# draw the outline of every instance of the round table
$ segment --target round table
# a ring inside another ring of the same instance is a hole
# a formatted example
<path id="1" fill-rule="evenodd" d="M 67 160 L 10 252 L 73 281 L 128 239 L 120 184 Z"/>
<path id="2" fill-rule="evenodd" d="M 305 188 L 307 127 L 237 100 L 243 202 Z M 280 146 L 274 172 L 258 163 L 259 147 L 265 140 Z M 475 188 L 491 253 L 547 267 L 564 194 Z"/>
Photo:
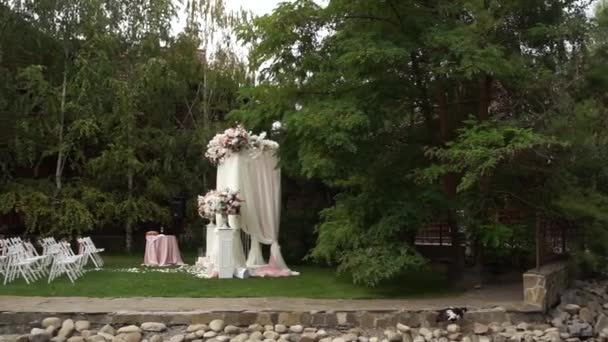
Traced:
<path id="1" fill-rule="evenodd" d="M 146 235 L 146 245 L 144 259 L 144 265 L 149 266 L 159 266 L 180 265 L 184 265 L 179 248 L 176 237 L 172 235 L 159 235 Z"/>

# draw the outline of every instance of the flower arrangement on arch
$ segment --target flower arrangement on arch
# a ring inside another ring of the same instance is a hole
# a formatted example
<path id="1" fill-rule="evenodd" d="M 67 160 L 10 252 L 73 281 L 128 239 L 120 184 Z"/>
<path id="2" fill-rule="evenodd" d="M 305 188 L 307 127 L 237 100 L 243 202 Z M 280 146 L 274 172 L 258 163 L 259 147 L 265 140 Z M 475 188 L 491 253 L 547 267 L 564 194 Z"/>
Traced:
<path id="1" fill-rule="evenodd" d="M 207 146 L 205 157 L 209 159 L 212 163 L 217 165 L 221 163 L 232 154 L 247 150 L 257 150 L 274 149 L 278 148 L 278 143 L 269 140 L 265 140 L 266 134 L 264 131 L 259 135 L 255 135 L 251 132 L 248 132 L 242 125 L 238 125 L 235 127 L 226 129 L 223 133 L 218 134 L 214 136 Z"/>

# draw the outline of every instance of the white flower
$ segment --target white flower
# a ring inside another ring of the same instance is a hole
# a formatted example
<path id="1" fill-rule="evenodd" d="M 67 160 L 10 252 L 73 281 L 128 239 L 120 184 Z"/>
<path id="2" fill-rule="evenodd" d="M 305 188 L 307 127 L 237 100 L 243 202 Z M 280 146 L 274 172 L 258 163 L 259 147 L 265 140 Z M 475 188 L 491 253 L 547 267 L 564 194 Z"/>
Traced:
<path id="1" fill-rule="evenodd" d="M 276 121 L 272 123 L 272 130 L 275 131 L 281 130 L 282 126 L 282 123 L 280 121 Z"/>

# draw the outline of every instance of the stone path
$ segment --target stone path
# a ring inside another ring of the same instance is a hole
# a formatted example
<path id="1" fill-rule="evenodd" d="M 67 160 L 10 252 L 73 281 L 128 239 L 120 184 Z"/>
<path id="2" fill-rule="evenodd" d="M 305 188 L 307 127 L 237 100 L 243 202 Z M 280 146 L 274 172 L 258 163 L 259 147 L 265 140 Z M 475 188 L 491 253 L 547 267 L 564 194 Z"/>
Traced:
<path id="1" fill-rule="evenodd" d="M 492 308 L 500 306 L 508 310 L 518 311 L 523 309 L 521 284 L 467 291 L 462 294 L 452 296 L 426 299 L 391 299 L 369 300 L 338 300 L 316 299 L 282 298 L 165 298 L 153 297 L 139 298 L 135 297 L 127 298 L 52 297 L 34 297 L 0 296 L 0 312 L 10 312 L 103 313 L 127 311 L 169 312 L 207 311 L 205 312 L 222 311 L 226 312 L 235 311 L 376 311 L 397 311 L 404 310 L 413 311 L 436 310 L 452 306 L 465 306 L 469 308 L 480 309 Z"/>

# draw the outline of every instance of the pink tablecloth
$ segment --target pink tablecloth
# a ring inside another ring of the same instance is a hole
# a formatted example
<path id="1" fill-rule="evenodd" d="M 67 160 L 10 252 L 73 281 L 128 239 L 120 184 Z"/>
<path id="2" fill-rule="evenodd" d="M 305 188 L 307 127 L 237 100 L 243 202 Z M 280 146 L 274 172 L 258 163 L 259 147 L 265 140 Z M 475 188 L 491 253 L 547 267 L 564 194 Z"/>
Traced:
<path id="1" fill-rule="evenodd" d="M 144 259 L 144 265 L 149 266 L 183 265 L 184 264 L 182 260 L 180 251 L 175 236 L 171 235 L 155 235 L 157 236 L 148 235 L 146 238 L 146 245 Z"/>

